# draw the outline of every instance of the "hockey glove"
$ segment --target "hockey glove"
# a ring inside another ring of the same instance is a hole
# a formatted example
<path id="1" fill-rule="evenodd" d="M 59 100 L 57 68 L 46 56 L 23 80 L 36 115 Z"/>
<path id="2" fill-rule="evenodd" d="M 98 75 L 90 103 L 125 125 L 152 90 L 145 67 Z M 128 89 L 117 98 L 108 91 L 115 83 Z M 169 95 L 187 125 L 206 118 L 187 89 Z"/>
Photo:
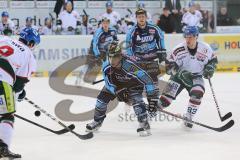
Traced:
<path id="1" fill-rule="evenodd" d="M 126 88 L 123 88 L 121 89 L 117 91 L 116 90 L 116 95 L 117 99 L 121 102 L 128 102 L 129 100 L 128 92 Z"/>
<path id="2" fill-rule="evenodd" d="M 192 73 L 188 71 L 184 70 L 180 71 L 176 74 L 177 77 L 185 86 L 190 88 L 191 86 L 192 88 L 193 83 L 192 79 L 193 77 Z"/>
<path id="3" fill-rule="evenodd" d="M 210 64 L 209 64 L 205 66 L 203 73 L 203 77 L 207 79 L 210 78 L 212 78 L 213 75 L 216 67 L 214 65 Z"/>
<path id="4" fill-rule="evenodd" d="M 24 89 L 20 92 L 17 92 L 16 95 L 18 102 L 20 102 L 26 97 L 26 93 Z"/>

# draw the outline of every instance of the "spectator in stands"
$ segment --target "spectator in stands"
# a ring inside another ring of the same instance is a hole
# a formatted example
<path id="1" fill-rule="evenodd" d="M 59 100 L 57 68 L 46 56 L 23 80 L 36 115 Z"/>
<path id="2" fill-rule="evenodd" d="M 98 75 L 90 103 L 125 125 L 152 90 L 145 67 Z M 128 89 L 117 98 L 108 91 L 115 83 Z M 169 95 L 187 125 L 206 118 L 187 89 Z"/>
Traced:
<path id="1" fill-rule="evenodd" d="M 182 32 L 181 19 L 182 21 L 182 13 L 180 12 L 181 10 L 181 5 L 180 0 L 166 0 L 165 7 L 169 9 L 171 14 L 173 18 L 174 19 L 176 32 L 178 33 Z"/>
<path id="2" fill-rule="evenodd" d="M 40 34 L 45 35 L 53 35 L 54 34 L 53 30 L 55 30 L 53 28 L 52 19 L 48 17 L 46 17 L 44 21 L 44 25 L 40 32 Z"/>
<path id="3" fill-rule="evenodd" d="M 160 17 L 160 19 L 158 23 L 158 25 L 161 29 L 162 30 L 166 33 L 176 33 L 175 24 L 174 19 L 170 13 L 169 9 L 166 7 L 163 8 L 163 13 Z"/>
<path id="4" fill-rule="evenodd" d="M 72 6 L 74 10 L 74 5 L 73 0 L 56 0 L 56 3 L 54 9 L 55 14 L 56 12 L 56 17 L 58 18 L 59 13 L 64 10 L 64 7 L 65 3 L 70 2 L 72 3 Z"/>
<path id="5" fill-rule="evenodd" d="M 74 10 L 73 11 L 72 1 L 71 3 L 70 1 L 66 3 L 65 6 L 64 10 L 59 14 L 59 19 L 61 23 L 62 31 L 61 33 L 65 35 L 74 35 L 76 30 L 75 29 L 77 28 L 77 24 L 79 24 L 78 20 L 79 22 L 80 20 L 80 16 L 78 12 Z"/>
<path id="6" fill-rule="evenodd" d="M 13 20 L 12 22 L 9 18 L 9 16 L 8 12 L 4 11 L 3 11 L 1 15 L 2 16 L 0 24 L 0 34 L 6 35 L 9 36 L 13 34 L 14 34 L 15 30 L 15 26 L 13 22 Z"/>
<path id="7" fill-rule="evenodd" d="M 214 17 L 213 13 L 209 11 L 208 14 L 208 24 L 207 31 L 208 33 L 212 33 L 214 30 Z"/>
<path id="8" fill-rule="evenodd" d="M 223 5 L 220 9 L 220 12 L 217 17 L 217 25 L 220 26 L 230 26 L 234 24 L 233 21 L 233 19 L 228 15 L 227 8 L 224 6 Z"/>
<path id="9" fill-rule="evenodd" d="M 207 33 L 205 32 L 209 33 L 212 33 L 214 29 L 214 20 L 213 15 L 209 10 L 208 12 L 207 10 L 203 12 L 203 18 L 202 23 L 203 25 L 202 32 Z"/>
<path id="10" fill-rule="evenodd" d="M 89 35 L 94 34 L 94 27 L 90 24 L 88 20 L 89 16 L 87 15 L 82 15 L 82 19 L 81 30 L 81 34 L 84 35 Z"/>
<path id="11" fill-rule="evenodd" d="M 194 3 L 195 2 L 190 2 L 189 5 L 189 11 L 184 14 L 182 18 L 182 25 L 185 26 L 198 26 L 196 27 L 202 28 L 202 24 L 200 23 L 203 17 L 202 16 L 201 12 L 197 10 L 196 11 L 196 7 Z"/>
<path id="12" fill-rule="evenodd" d="M 25 25 L 20 28 L 19 33 L 26 28 L 32 28 L 36 30 L 37 31 L 39 31 L 39 27 L 37 27 L 37 26 L 33 24 L 33 19 L 31 17 L 27 17 L 25 23 L 26 21 Z"/>
<path id="13" fill-rule="evenodd" d="M 169 8 L 169 9 L 171 13 L 175 14 L 179 13 L 181 9 L 181 5 L 180 0 L 166 0 L 165 7 Z"/>
<path id="14" fill-rule="evenodd" d="M 104 13 L 100 16 L 100 20 L 104 18 L 106 18 L 110 20 L 110 24 L 111 26 L 116 28 L 117 30 L 118 28 L 118 24 L 120 23 L 121 19 L 120 14 L 118 12 L 114 11 L 113 10 L 113 3 L 111 1 L 107 1 L 106 6 L 106 12 Z"/>

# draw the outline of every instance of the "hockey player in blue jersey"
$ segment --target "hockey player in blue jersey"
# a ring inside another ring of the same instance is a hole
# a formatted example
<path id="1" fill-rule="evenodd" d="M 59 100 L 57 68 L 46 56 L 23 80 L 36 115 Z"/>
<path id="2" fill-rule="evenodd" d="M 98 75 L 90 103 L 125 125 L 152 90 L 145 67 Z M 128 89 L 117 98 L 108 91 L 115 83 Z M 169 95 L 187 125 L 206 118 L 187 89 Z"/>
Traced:
<path id="1" fill-rule="evenodd" d="M 127 103 L 130 105 L 132 105 L 139 122 L 139 127 L 137 130 L 141 136 L 145 136 L 150 135 L 150 126 L 148 122 L 147 112 L 147 108 L 144 102 L 142 93 L 144 88 L 145 88 L 149 101 L 149 105 L 156 105 L 154 100 L 158 98 L 157 95 L 157 91 L 150 76 L 143 70 L 136 65 L 131 61 L 126 59 L 122 54 L 121 48 L 116 44 L 112 43 L 109 47 L 109 55 L 108 53 L 109 62 L 104 63 L 103 71 L 104 75 L 105 85 L 99 94 L 97 100 L 95 108 L 94 121 L 86 125 L 87 131 L 92 132 L 98 130 L 101 126 L 106 116 L 107 107 L 108 103 L 116 98 L 120 101 Z"/>
<path id="2" fill-rule="evenodd" d="M 147 12 L 143 9 L 139 9 L 134 13 L 136 14 L 137 24 L 131 28 L 129 32 L 128 31 L 126 39 L 127 47 L 127 56 L 130 57 L 136 61 L 135 63 L 149 74 L 153 80 L 156 86 L 157 85 L 158 87 L 158 75 L 160 74 L 159 67 L 159 63 L 160 63 L 165 60 L 166 56 L 166 52 L 164 40 L 164 35 L 160 28 L 157 26 L 151 23 L 147 22 Z M 157 94 L 160 95 L 160 93 Z"/>
<path id="3" fill-rule="evenodd" d="M 93 38 L 93 52 L 95 57 L 97 58 L 106 57 L 106 52 L 108 48 L 108 46 L 112 41 L 116 41 L 117 39 L 117 33 L 115 29 L 110 26 L 110 20 L 106 18 L 103 18 L 101 22 L 102 27 L 101 27 L 98 29 L 96 31 Z"/>
<path id="4" fill-rule="evenodd" d="M 106 18 L 103 18 L 101 21 L 101 27 L 97 29 L 93 37 L 87 60 L 88 68 L 84 77 L 84 81 L 87 82 L 92 83 L 96 78 L 97 73 L 99 73 L 101 69 L 101 65 L 106 59 L 106 53 L 109 45 L 112 41 L 116 41 L 117 39 L 117 33 L 115 29 L 110 26 L 110 20 Z"/>

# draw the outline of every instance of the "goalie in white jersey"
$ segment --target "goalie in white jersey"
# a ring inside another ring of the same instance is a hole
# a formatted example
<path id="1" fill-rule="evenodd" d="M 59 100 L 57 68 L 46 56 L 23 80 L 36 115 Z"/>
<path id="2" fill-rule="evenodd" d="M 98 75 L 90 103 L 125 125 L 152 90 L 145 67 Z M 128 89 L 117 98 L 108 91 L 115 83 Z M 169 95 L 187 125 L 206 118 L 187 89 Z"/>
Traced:
<path id="1" fill-rule="evenodd" d="M 163 108 L 167 107 L 171 104 L 172 100 L 175 100 L 178 94 L 185 88 L 188 92 L 190 97 L 188 105 L 186 114 L 184 115 L 186 119 L 192 120 L 193 117 L 196 113 L 201 103 L 201 100 L 204 94 L 205 90 L 203 77 L 207 79 L 212 77 L 216 68 L 217 58 L 213 51 L 208 44 L 198 41 L 197 40 L 199 32 L 197 27 L 193 26 L 187 26 L 184 31 L 184 35 L 186 42 L 181 43 L 175 47 L 173 51 L 168 59 L 166 66 L 167 73 L 171 75 L 168 85 L 166 89 L 160 98 L 160 107 Z M 192 124 L 185 122 L 184 123 L 186 127 L 192 128 Z M 154 109 L 151 110 L 154 111 Z"/>
<path id="2" fill-rule="evenodd" d="M 8 148 L 9 147 L 12 136 L 14 120 L 14 114 L 16 110 L 15 107 L 15 98 L 19 101 L 23 100 L 26 94 L 24 88 L 25 84 L 29 81 L 31 75 L 36 69 L 36 62 L 33 55 L 32 50 L 36 45 L 40 43 L 40 37 L 36 30 L 30 28 L 26 28 L 21 31 L 19 41 L 4 36 L 0 37 L 0 158 L 5 157 L 12 159 L 17 158 L 21 158 L 21 155 L 10 152 Z"/>

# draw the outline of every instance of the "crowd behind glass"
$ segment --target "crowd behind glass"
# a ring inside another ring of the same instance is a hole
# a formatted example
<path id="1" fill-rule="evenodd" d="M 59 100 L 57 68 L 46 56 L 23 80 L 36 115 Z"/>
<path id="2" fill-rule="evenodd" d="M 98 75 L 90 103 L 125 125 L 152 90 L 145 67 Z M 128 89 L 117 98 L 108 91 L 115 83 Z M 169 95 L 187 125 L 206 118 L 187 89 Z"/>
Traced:
<path id="1" fill-rule="evenodd" d="M 121 16 L 118 12 L 114 11 L 113 5 L 111 1 L 106 2 L 106 7 L 105 12 L 95 18 L 89 18 L 90 16 L 83 10 L 84 15 L 80 15 L 78 11 L 74 9 L 73 1 L 66 1 L 66 3 L 61 5 L 55 5 L 54 11 L 56 14 L 56 18 L 48 17 L 44 18 L 44 25 L 40 26 L 34 25 L 34 19 L 30 17 L 26 17 L 25 25 L 17 28 L 13 21 L 11 21 L 11 15 L 6 11 L 1 12 L 0 33 L 4 35 L 15 35 L 19 34 L 21 30 L 27 27 L 32 27 L 39 31 L 40 34 L 45 35 L 89 35 L 93 34 L 96 29 L 101 26 L 100 22 L 102 18 L 106 18 L 107 17 L 110 21 L 111 26 L 115 28 L 119 34 L 125 34 L 136 22 L 134 13 L 130 9 L 128 15 Z M 189 7 L 183 8 L 180 3 L 180 0 L 166 0 L 165 7 L 163 8 L 157 21 L 154 22 L 150 13 L 147 11 L 148 19 L 148 23 L 154 23 L 160 27 L 165 33 L 181 33 L 184 26 L 189 25 L 198 26 L 201 32 L 206 33 L 212 33 L 214 30 L 214 17 L 212 12 L 208 10 L 202 10 L 200 4 L 191 2 L 187 5 Z M 227 6 L 220 6 L 217 18 L 217 26 L 231 26 L 239 23 L 240 24 L 239 20 L 235 20 L 228 15 Z M 136 8 L 141 8 L 146 9 L 144 3 L 139 2 Z M 91 17 L 94 17 L 92 14 Z"/>

